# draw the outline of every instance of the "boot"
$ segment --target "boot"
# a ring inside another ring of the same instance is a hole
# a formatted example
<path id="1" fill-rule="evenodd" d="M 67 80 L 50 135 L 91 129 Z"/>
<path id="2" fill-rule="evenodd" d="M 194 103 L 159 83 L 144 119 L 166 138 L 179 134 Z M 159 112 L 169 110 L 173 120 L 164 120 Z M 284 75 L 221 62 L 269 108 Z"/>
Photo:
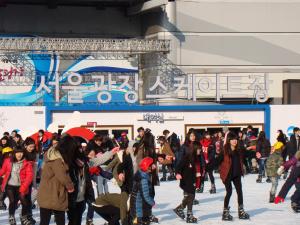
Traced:
<path id="1" fill-rule="evenodd" d="M 256 181 L 256 183 L 262 183 L 262 177 L 263 176 L 259 175 Z"/>
<path id="2" fill-rule="evenodd" d="M 172 181 L 176 180 L 176 178 L 174 174 L 172 174 L 168 177 L 168 181 Z"/>
<path id="3" fill-rule="evenodd" d="M 186 223 L 197 223 L 198 222 L 197 218 L 194 217 L 192 212 L 190 211 L 188 211 L 186 221 Z"/>
<path id="4" fill-rule="evenodd" d="M 269 203 L 274 203 L 275 198 L 275 194 L 270 193 Z"/>
<path id="5" fill-rule="evenodd" d="M 291 202 L 291 206 L 292 210 L 296 213 L 299 213 L 300 211 L 300 207 L 297 203 L 293 202 Z"/>
<path id="6" fill-rule="evenodd" d="M 199 205 L 199 201 L 195 199 L 193 202 L 193 205 Z"/>
<path id="7" fill-rule="evenodd" d="M 216 188 L 215 184 L 211 184 L 211 187 L 210 194 L 215 194 L 216 192 Z"/>
<path id="8" fill-rule="evenodd" d="M 159 180 L 162 182 L 163 182 L 167 181 L 166 177 L 163 177 Z"/>
<path id="9" fill-rule="evenodd" d="M 271 177 L 267 177 L 266 181 L 267 183 L 271 183 L 272 182 L 270 178 Z"/>
<path id="10" fill-rule="evenodd" d="M 30 222 L 31 220 L 31 222 L 33 225 L 36 224 L 36 220 L 34 219 L 32 215 L 28 215 L 28 217 L 27 217 Z"/>
<path id="11" fill-rule="evenodd" d="M 224 208 L 222 218 L 223 221 L 232 221 L 233 219 L 233 218 L 230 214 L 230 207 L 226 208 Z"/>
<path id="12" fill-rule="evenodd" d="M 4 201 L 0 201 L 0 210 L 4 210 L 4 212 L 7 208 L 6 203 L 5 205 Z"/>
<path id="13" fill-rule="evenodd" d="M 86 222 L 86 225 L 94 225 L 93 222 L 93 220 L 92 219 L 88 219 Z"/>
<path id="14" fill-rule="evenodd" d="M 22 216 L 20 217 L 21 223 L 21 225 L 34 225 L 28 218 L 28 216 Z"/>
<path id="15" fill-rule="evenodd" d="M 150 223 L 149 219 L 141 218 L 137 218 L 137 223 L 134 224 L 139 225 L 149 225 Z"/>
<path id="16" fill-rule="evenodd" d="M 238 209 L 239 220 L 240 219 L 246 220 L 250 219 L 250 218 L 249 214 L 244 211 L 243 205 L 240 205 Z"/>
<path id="17" fill-rule="evenodd" d="M 9 216 L 9 224 L 12 225 L 16 225 L 16 221 L 14 216 Z"/>
<path id="18" fill-rule="evenodd" d="M 158 218 L 153 215 L 152 214 L 149 218 L 149 222 L 152 223 L 159 223 L 159 222 Z"/>
<path id="19" fill-rule="evenodd" d="M 183 209 L 182 205 L 180 205 L 174 209 L 173 210 L 177 216 L 181 218 L 181 219 L 185 219 L 184 208 Z"/>

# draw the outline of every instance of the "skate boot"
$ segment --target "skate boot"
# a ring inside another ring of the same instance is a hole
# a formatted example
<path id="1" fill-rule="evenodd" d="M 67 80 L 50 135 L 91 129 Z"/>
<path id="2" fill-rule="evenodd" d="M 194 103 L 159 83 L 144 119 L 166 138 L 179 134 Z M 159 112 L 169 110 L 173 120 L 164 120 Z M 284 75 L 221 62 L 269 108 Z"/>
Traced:
<path id="1" fill-rule="evenodd" d="M 193 205 L 199 205 L 199 201 L 195 199 L 193 202 Z"/>
<path id="2" fill-rule="evenodd" d="M 259 175 L 256 181 L 256 183 L 262 183 L 262 177 L 263 176 Z"/>
<path id="3" fill-rule="evenodd" d="M 238 209 L 239 220 L 240 219 L 246 220 L 250 219 L 250 218 L 249 214 L 244 211 L 243 205 L 240 205 Z"/>
<path id="4" fill-rule="evenodd" d="M 163 177 L 159 180 L 162 182 L 163 182 L 167 181 L 166 177 Z"/>
<path id="5" fill-rule="evenodd" d="M 6 210 L 7 208 L 6 203 L 5 205 L 4 201 L 0 201 L 0 210 Z"/>
<path id="6" fill-rule="evenodd" d="M 172 181 L 176 180 L 176 178 L 174 174 L 172 174 L 168 177 L 168 181 Z"/>
<path id="7" fill-rule="evenodd" d="M 185 219 L 184 208 L 183 209 L 182 205 L 180 205 L 174 209 L 173 210 L 176 215 L 182 219 Z"/>
<path id="8" fill-rule="evenodd" d="M 14 216 L 9 216 L 9 224 L 12 225 L 16 225 L 16 221 Z"/>
<path id="9" fill-rule="evenodd" d="M 159 222 L 158 218 L 153 215 L 152 214 L 149 218 L 149 222 L 152 223 L 159 223 Z"/>
<path id="10" fill-rule="evenodd" d="M 230 214 L 230 207 L 226 208 L 224 208 L 222 218 L 223 221 L 232 221 L 233 219 L 233 218 Z"/>
<path id="11" fill-rule="evenodd" d="M 137 225 L 149 225 L 150 223 L 149 219 L 141 218 L 137 218 L 137 219 L 134 224 Z"/>
<path id="12" fill-rule="evenodd" d="M 32 221 L 30 222 L 34 225 L 36 224 L 36 220 L 34 219 L 32 215 L 28 215 L 28 217 L 27 217 L 29 221 Z"/>
<path id="13" fill-rule="evenodd" d="M 275 194 L 270 193 L 269 203 L 274 203 L 275 198 Z"/>
<path id="14" fill-rule="evenodd" d="M 197 223 L 198 222 L 197 218 L 194 217 L 192 212 L 190 210 L 187 214 L 186 223 Z"/>
<path id="15" fill-rule="evenodd" d="M 204 189 L 204 184 L 201 184 L 200 188 L 198 188 L 196 189 L 196 193 L 203 193 Z"/>
<path id="16" fill-rule="evenodd" d="M 211 186 L 211 190 L 210 191 L 209 190 L 210 194 L 215 194 L 216 192 L 216 188 L 215 184 L 212 184 Z"/>
<path id="17" fill-rule="evenodd" d="M 291 206 L 292 210 L 296 213 L 299 213 L 300 211 L 300 207 L 297 203 L 293 202 L 291 202 Z"/>
<path id="18" fill-rule="evenodd" d="M 35 225 L 32 223 L 33 222 L 28 219 L 28 216 L 21 216 L 20 218 L 21 222 L 21 225 Z"/>
<path id="19" fill-rule="evenodd" d="M 93 220 L 92 219 L 88 219 L 86 222 L 86 225 L 94 225 L 93 222 Z"/>
<path id="20" fill-rule="evenodd" d="M 266 180 L 267 183 L 271 183 L 272 182 L 270 178 L 268 176 Z"/>

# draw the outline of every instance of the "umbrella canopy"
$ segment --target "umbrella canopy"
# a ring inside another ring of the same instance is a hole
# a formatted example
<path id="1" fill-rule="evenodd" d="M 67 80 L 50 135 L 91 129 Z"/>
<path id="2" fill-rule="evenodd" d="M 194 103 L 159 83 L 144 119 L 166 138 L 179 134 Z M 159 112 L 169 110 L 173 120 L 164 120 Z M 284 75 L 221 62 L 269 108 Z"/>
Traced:
<path id="1" fill-rule="evenodd" d="M 72 128 L 66 131 L 65 133 L 69 134 L 71 136 L 75 136 L 80 137 L 88 141 L 92 139 L 95 135 L 95 133 L 90 130 L 86 128 L 80 127 L 75 127 L 77 128 Z"/>
<path id="2" fill-rule="evenodd" d="M 48 142 L 46 141 L 51 140 L 52 136 L 52 133 L 47 131 L 44 131 L 43 139 L 43 143 Z M 37 144 L 39 137 L 39 132 L 38 132 L 36 133 L 35 133 L 29 137 L 31 137 Z"/>

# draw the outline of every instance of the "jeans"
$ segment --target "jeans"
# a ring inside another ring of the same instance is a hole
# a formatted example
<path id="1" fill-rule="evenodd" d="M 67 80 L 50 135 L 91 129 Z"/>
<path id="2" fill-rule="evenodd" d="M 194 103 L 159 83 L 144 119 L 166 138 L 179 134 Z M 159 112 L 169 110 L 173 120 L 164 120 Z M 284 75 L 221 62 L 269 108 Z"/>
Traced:
<path id="1" fill-rule="evenodd" d="M 192 211 L 193 207 L 193 202 L 195 198 L 195 194 L 192 194 L 184 192 L 184 197 L 181 204 L 183 208 L 186 208 L 186 206 L 188 211 Z"/>
<path id="2" fill-rule="evenodd" d="M 119 221 L 120 219 L 120 209 L 114 206 L 108 205 L 106 206 L 98 207 L 94 207 L 95 212 L 108 222 L 108 225 L 120 225 Z"/>
<path id="3" fill-rule="evenodd" d="M 259 159 L 259 175 L 263 176 L 265 173 L 265 166 L 267 159 L 268 158 L 263 158 Z"/>
<path id="4" fill-rule="evenodd" d="M 49 209 L 41 208 L 40 209 L 40 225 L 49 225 L 50 223 L 51 216 L 53 213 L 55 217 L 55 221 L 57 225 L 65 225 L 65 212 L 63 211 L 57 211 Z"/>
<path id="5" fill-rule="evenodd" d="M 271 191 L 269 192 L 273 195 L 276 195 L 276 192 L 277 190 L 279 177 L 277 175 L 276 177 L 272 177 L 270 178 L 272 183 Z"/>
<path id="6" fill-rule="evenodd" d="M 101 176 L 97 176 L 96 179 L 97 187 L 98 195 L 102 194 L 106 194 L 109 193 L 107 181 L 108 180 L 104 178 Z"/>
<path id="7" fill-rule="evenodd" d="M 94 209 L 92 204 L 88 203 L 88 209 L 86 218 L 87 222 L 89 220 L 93 220 L 94 216 Z"/>

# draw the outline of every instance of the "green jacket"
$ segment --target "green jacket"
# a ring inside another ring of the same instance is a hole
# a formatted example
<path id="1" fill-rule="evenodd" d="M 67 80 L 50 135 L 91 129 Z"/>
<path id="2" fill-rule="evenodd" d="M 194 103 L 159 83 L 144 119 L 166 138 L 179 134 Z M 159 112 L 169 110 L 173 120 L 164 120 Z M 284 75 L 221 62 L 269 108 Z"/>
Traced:
<path id="1" fill-rule="evenodd" d="M 278 168 L 283 164 L 283 159 L 281 155 L 281 151 L 276 151 L 272 154 L 271 154 L 267 160 L 266 167 L 267 176 L 271 177 L 275 177 L 278 176 L 277 173 Z"/>

